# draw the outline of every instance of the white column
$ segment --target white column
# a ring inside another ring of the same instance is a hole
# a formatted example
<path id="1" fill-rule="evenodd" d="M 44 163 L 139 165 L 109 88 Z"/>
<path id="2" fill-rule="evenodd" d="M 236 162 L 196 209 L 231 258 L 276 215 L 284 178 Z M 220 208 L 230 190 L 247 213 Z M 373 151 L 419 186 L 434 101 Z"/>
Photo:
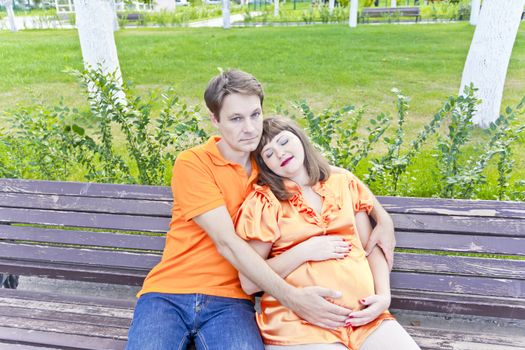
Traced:
<path id="1" fill-rule="evenodd" d="M 335 0 L 329 0 L 329 12 L 331 16 L 333 13 L 335 2 Z"/>
<path id="2" fill-rule="evenodd" d="M 473 25 L 477 25 L 479 16 L 480 8 L 480 0 L 473 0 L 471 1 L 471 5 L 470 24 Z"/>
<path id="3" fill-rule="evenodd" d="M 229 29 L 230 27 L 230 5 L 229 1 L 231 0 L 222 0 L 222 4 L 223 24 L 223 28 L 225 29 Z"/>
<path id="4" fill-rule="evenodd" d="M 356 27 L 357 25 L 357 16 L 358 4 L 358 0 L 351 0 L 350 4 L 349 19 L 349 26 L 352 27 Z"/>
<path id="5" fill-rule="evenodd" d="M 525 0 L 484 0 L 472 41 L 465 64 L 461 82 L 460 93 L 462 93 L 465 86 L 473 83 L 478 90 L 476 96 L 482 100 L 474 116 L 473 121 L 477 126 L 486 127 L 492 122 L 496 120 L 499 116 L 504 85 L 509 62 L 525 4 Z"/>
<path id="6" fill-rule="evenodd" d="M 279 0 L 274 0 L 274 17 L 277 17 L 279 14 Z"/>
<path id="7" fill-rule="evenodd" d="M 18 30 L 16 26 L 15 17 L 13 9 L 13 0 L 0 0 L 0 4 L 2 4 L 6 9 L 7 14 L 8 16 L 8 20 L 9 26 L 11 31 L 15 32 L 18 31 Z"/>
<path id="8" fill-rule="evenodd" d="M 397 7 L 397 1 L 395 0 L 391 0 L 391 8 L 393 8 Z"/>

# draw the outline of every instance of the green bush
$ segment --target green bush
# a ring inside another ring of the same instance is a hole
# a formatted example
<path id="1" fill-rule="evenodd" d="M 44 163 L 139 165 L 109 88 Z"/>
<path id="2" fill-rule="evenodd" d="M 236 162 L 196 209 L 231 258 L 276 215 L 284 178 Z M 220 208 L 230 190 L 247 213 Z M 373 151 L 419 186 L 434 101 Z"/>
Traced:
<path id="1" fill-rule="evenodd" d="M 312 140 L 330 162 L 358 173 L 368 184 L 375 193 L 383 195 L 411 195 L 424 193 L 429 196 L 453 198 L 473 198 L 525 200 L 525 179 L 511 179 L 515 156 L 511 148 L 525 129 L 518 121 L 525 112 L 525 98 L 514 107 L 509 107 L 486 131 L 485 143 L 472 143 L 472 135 L 476 130 L 472 121 L 478 101 L 475 97 L 475 89 L 471 86 L 466 88 L 462 95 L 449 97 L 428 123 L 422 127 L 413 140 L 406 140 L 405 129 L 410 109 L 410 99 L 394 88 L 396 117 L 391 117 L 388 112 L 380 112 L 375 117 L 369 116 L 365 109 L 349 105 L 338 108 L 332 107 L 317 113 L 304 101 L 297 103 L 298 120 L 306 129 Z M 156 185 L 168 184 L 172 165 L 178 152 L 205 141 L 209 137 L 202 125 L 199 109 L 183 103 L 171 89 L 153 93 L 145 100 L 136 95 L 113 74 L 106 75 L 97 70 L 71 71 L 80 81 L 87 93 L 90 110 L 82 113 L 61 104 L 52 108 L 38 104 L 5 113 L 11 124 L 10 130 L 0 130 L 0 177 L 17 177 L 56 180 L 85 180 L 98 182 L 133 183 Z M 495 174 L 487 178 L 488 168 L 497 170 Z M 392 120 L 396 120 L 396 128 L 390 128 Z M 278 111 L 287 116 L 288 111 Z"/>

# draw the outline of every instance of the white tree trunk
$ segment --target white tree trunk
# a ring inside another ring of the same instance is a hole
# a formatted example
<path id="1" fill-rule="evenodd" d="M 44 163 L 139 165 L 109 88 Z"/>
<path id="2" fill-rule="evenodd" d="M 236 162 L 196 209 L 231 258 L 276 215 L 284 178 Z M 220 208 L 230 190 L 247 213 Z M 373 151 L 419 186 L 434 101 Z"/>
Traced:
<path id="1" fill-rule="evenodd" d="M 471 5 L 470 24 L 473 25 L 477 25 L 479 16 L 480 6 L 480 0 L 473 0 L 471 1 Z"/>
<path id="2" fill-rule="evenodd" d="M 358 0 L 351 0 L 350 6 L 349 17 L 349 26 L 352 27 L 356 27 L 357 25 Z"/>
<path id="3" fill-rule="evenodd" d="M 274 17 L 277 17 L 279 14 L 279 0 L 274 0 Z"/>
<path id="4" fill-rule="evenodd" d="M 223 28 L 225 29 L 229 29 L 230 27 L 230 0 L 222 0 L 222 4 L 223 24 Z"/>
<path id="5" fill-rule="evenodd" d="M 113 29 L 114 31 L 118 31 L 120 28 L 118 20 L 117 11 L 116 7 L 115 0 L 110 0 L 113 12 Z"/>
<path id="6" fill-rule="evenodd" d="M 104 74 L 115 74 L 118 83 L 122 84 L 122 79 L 114 36 L 113 30 L 115 10 L 112 6 L 112 0 L 74 0 L 76 19 L 84 65 L 86 69 L 96 69 L 100 68 Z M 122 90 L 117 96 L 119 103 L 126 104 L 124 92 Z M 90 93 L 96 94 L 97 92 L 94 86 L 87 86 Z"/>
<path id="7" fill-rule="evenodd" d="M 391 0 L 391 8 L 393 8 L 397 7 L 397 1 L 395 0 Z"/>
<path id="8" fill-rule="evenodd" d="M 10 28 L 10 30 L 14 32 L 18 31 L 17 27 L 16 26 L 15 17 L 13 9 L 13 0 L 0 0 L 0 4 L 2 4 L 6 9 L 6 11 L 8 15 L 8 20 Z"/>
<path id="9" fill-rule="evenodd" d="M 476 96 L 482 100 L 474 116 L 473 121 L 477 126 L 486 127 L 498 118 L 500 110 L 503 91 L 507 70 L 514 43 L 520 23 L 521 15 L 525 5 L 525 0 L 484 0 L 479 16 L 479 21 L 476 27 L 463 72 L 460 90 L 461 95 L 465 86 L 473 83 L 478 90 Z"/>
<path id="10" fill-rule="evenodd" d="M 329 0 L 329 14 L 332 15 L 333 13 L 334 8 L 335 0 Z"/>
<path id="11" fill-rule="evenodd" d="M 155 11 L 159 11 L 163 10 L 170 11 L 175 11 L 176 9 L 176 1 L 174 0 L 157 0 L 155 1 L 155 5 L 154 7 Z"/>

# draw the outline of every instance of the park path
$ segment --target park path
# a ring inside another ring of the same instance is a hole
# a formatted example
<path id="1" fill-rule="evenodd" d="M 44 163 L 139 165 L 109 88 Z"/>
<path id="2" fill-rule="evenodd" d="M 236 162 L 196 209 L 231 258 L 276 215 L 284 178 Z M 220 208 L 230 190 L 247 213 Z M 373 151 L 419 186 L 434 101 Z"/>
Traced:
<path id="1" fill-rule="evenodd" d="M 16 16 L 15 21 L 16 25 L 19 30 L 30 29 L 71 29 L 76 27 L 67 20 L 59 20 L 54 17 L 32 16 Z M 218 17 L 205 20 L 197 21 L 188 23 L 186 26 L 191 27 L 222 27 L 223 23 L 222 17 Z M 234 14 L 230 16 L 230 23 L 234 24 L 236 22 L 243 23 L 244 18 L 244 14 Z M 0 20 L 0 30 L 9 30 L 8 18 L 6 17 Z M 257 11 L 250 13 L 251 17 L 261 15 L 261 12 Z M 127 27 L 133 28 L 133 25 L 127 25 Z M 155 26 L 146 26 L 149 27 L 157 27 Z"/>

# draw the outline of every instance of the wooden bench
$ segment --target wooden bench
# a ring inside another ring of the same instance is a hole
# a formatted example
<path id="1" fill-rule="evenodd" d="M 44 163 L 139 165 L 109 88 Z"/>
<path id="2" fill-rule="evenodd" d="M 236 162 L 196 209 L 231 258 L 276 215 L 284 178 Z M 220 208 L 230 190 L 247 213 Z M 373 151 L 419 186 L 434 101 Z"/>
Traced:
<path id="1" fill-rule="evenodd" d="M 131 22 L 143 22 L 145 16 L 141 13 L 118 13 L 117 15 L 119 19 L 124 20 Z"/>
<path id="2" fill-rule="evenodd" d="M 167 187 L 116 185 L 0 179 L 0 272 L 21 275 L 19 289 L 0 289 L 0 349 L 124 349 L 135 300 L 105 296 L 98 297 L 84 293 L 75 294 L 39 291 L 23 286 L 26 275 L 56 279 L 140 286 L 149 269 L 159 260 L 164 241 L 163 235 L 168 227 L 171 209 L 171 190 Z M 525 338 L 522 331 L 525 324 L 525 203 L 379 197 L 395 220 L 399 249 L 392 278 L 392 311 L 423 349 L 523 349 Z M 438 252 L 485 253 L 494 254 L 486 257 L 438 255 Z M 499 255 L 509 255 L 511 259 L 499 259 Z"/>
<path id="3" fill-rule="evenodd" d="M 388 21 L 390 22 L 391 18 L 394 17 L 398 18 L 403 17 L 414 17 L 417 24 L 420 18 L 420 7 L 396 7 L 384 8 L 368 7 L 362 9 L 359 15 L 360 20 L 363 24 L 364 22 L 369 23 L 369 19 L 372 17 L 388 17 Z"/>

